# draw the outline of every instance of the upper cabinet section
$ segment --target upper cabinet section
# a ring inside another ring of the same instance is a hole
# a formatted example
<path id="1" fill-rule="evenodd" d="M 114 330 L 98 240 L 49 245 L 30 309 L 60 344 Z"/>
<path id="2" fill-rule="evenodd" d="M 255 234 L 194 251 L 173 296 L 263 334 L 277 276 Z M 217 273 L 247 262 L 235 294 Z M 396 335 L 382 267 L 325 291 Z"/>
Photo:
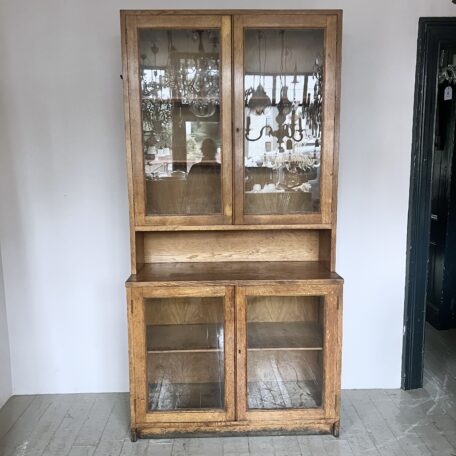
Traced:
<path id="1" fill-rule="evenodd" d="M 130 191 L 133 205 L 134 226 L 160 225 L 191 226 L 244 224 L 283 225 L 329 225 L 333 222 L 335 179 L 337 168 L 339 56 L 338 52 L 339 16 L 338 12 L 251 12 L 232 14 L 222 12 L 218 14 L 199 12 L 178 12 L 174 14 L 147 12 L 127 12 L 123 13 L 125 94 L 127 125 L 127 142 L 131 159 Z"/>
<path id="2" fill-rule="evenodd" d="M 160 224 L 179 225 L 199 225 L 232 223 L 231 124 L 231 16 L 151 16 L 127 16 L 127 37 L 129 106 L 132 153 L 134 202 L 136 225 Z"/>
<path id="3" fill-rule="evenodd" d="M 293 14 L 274 15 L 258 14 L 234 16 L 234 54 L 236 187 L 238 191 L 235 202 L 235 219 L 237 223 L 295 224 L 300 223 L 331 223 L 331 214 L 335 119 L 336 50 L 337 24 L 336 16 Z"/>

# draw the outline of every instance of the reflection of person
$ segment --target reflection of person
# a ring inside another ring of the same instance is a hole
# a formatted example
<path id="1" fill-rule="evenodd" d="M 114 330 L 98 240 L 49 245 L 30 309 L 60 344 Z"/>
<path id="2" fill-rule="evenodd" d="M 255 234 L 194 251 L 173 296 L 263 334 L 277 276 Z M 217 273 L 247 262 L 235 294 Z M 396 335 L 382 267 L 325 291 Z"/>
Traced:
<path id="1" fill-rule="evenodd" d="M 202 150 L 202 158 L 201 162 L 194 164 L 189 171 L 187 179 L 187 212 L 191 214 L 200 214 L 221 213 L 221 165 L 215 160 L 217 149 L 215 142 L 211 138 L 206 138 L 202 143 L 201 152 Z"/>

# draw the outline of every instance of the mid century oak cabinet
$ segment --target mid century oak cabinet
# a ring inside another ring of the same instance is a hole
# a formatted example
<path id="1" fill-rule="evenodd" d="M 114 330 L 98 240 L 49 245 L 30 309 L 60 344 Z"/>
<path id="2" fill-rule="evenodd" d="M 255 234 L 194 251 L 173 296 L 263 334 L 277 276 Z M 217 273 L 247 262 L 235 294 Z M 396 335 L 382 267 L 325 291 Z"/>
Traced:
<path id="1" fill-rule="evenodd" d="M 338 434 L 341 355 L 342 279 L 335 272 L 336 189 L 337 185 L 342 11 L 121 11 L 126 146 L 128 162 L 132 276 L 127 280 L 132 438 L 193 434 L 279 433 L 308 432 Z"/>

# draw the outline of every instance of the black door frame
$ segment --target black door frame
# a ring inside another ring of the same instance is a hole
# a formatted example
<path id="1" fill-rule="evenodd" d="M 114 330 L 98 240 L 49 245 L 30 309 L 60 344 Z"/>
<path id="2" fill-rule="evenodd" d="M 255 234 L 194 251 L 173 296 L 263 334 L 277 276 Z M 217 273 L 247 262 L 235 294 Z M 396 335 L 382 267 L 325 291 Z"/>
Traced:
<path id="1" fill-rule="evenodd" d="M 423 383 L 424 336 L 425 324 L 428 255 L 430 232 L 432 157 L 434 142 L 434 126 L 436 105 L 438 64 L 441 45 L 456 43 L 456 18 L 420 18 L 419 23 L 413 125 L 410 188 L 408 221 L 404 323 L 402 370 L 402 388 L 408 390 L 422 387 Z"/>

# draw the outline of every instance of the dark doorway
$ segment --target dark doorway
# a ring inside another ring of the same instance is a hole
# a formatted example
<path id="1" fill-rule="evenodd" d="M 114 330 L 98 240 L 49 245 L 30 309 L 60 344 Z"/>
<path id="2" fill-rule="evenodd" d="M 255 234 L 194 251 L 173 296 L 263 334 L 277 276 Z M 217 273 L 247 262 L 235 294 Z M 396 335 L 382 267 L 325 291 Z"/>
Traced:
<path id="1" fill-rule="evenodd" d="M 455 163 L 456 81 L 451 81 L 452 74 L 444 75 L 456 62 L 456 18 L 421 18 L 419 24 L 418 46 L 416 76 L 410 193 L 408 225 L 406 291 L 405 302 L 402 388 L 407 389 L 421 388 L 423 383 L 424 347 L 426 317 L 435 328 L 446 329 L 455 326 L 456 318 L 455 296 L 456 282 L 456 192 Z"/>
<path id="2" fill-rule="evenodd" d="M 442 46 L 440 50 L 438 83 L 435 120 L 434 147 L 432 157 L 431 201 L 429 257 L 426 299 L 426 320 L 435 328 L 439 330 L 451 329 L 456 327 L 456 183 L 455 174 L 456 156 L 455 149 L 456 117 L 456 45 Z"/>

